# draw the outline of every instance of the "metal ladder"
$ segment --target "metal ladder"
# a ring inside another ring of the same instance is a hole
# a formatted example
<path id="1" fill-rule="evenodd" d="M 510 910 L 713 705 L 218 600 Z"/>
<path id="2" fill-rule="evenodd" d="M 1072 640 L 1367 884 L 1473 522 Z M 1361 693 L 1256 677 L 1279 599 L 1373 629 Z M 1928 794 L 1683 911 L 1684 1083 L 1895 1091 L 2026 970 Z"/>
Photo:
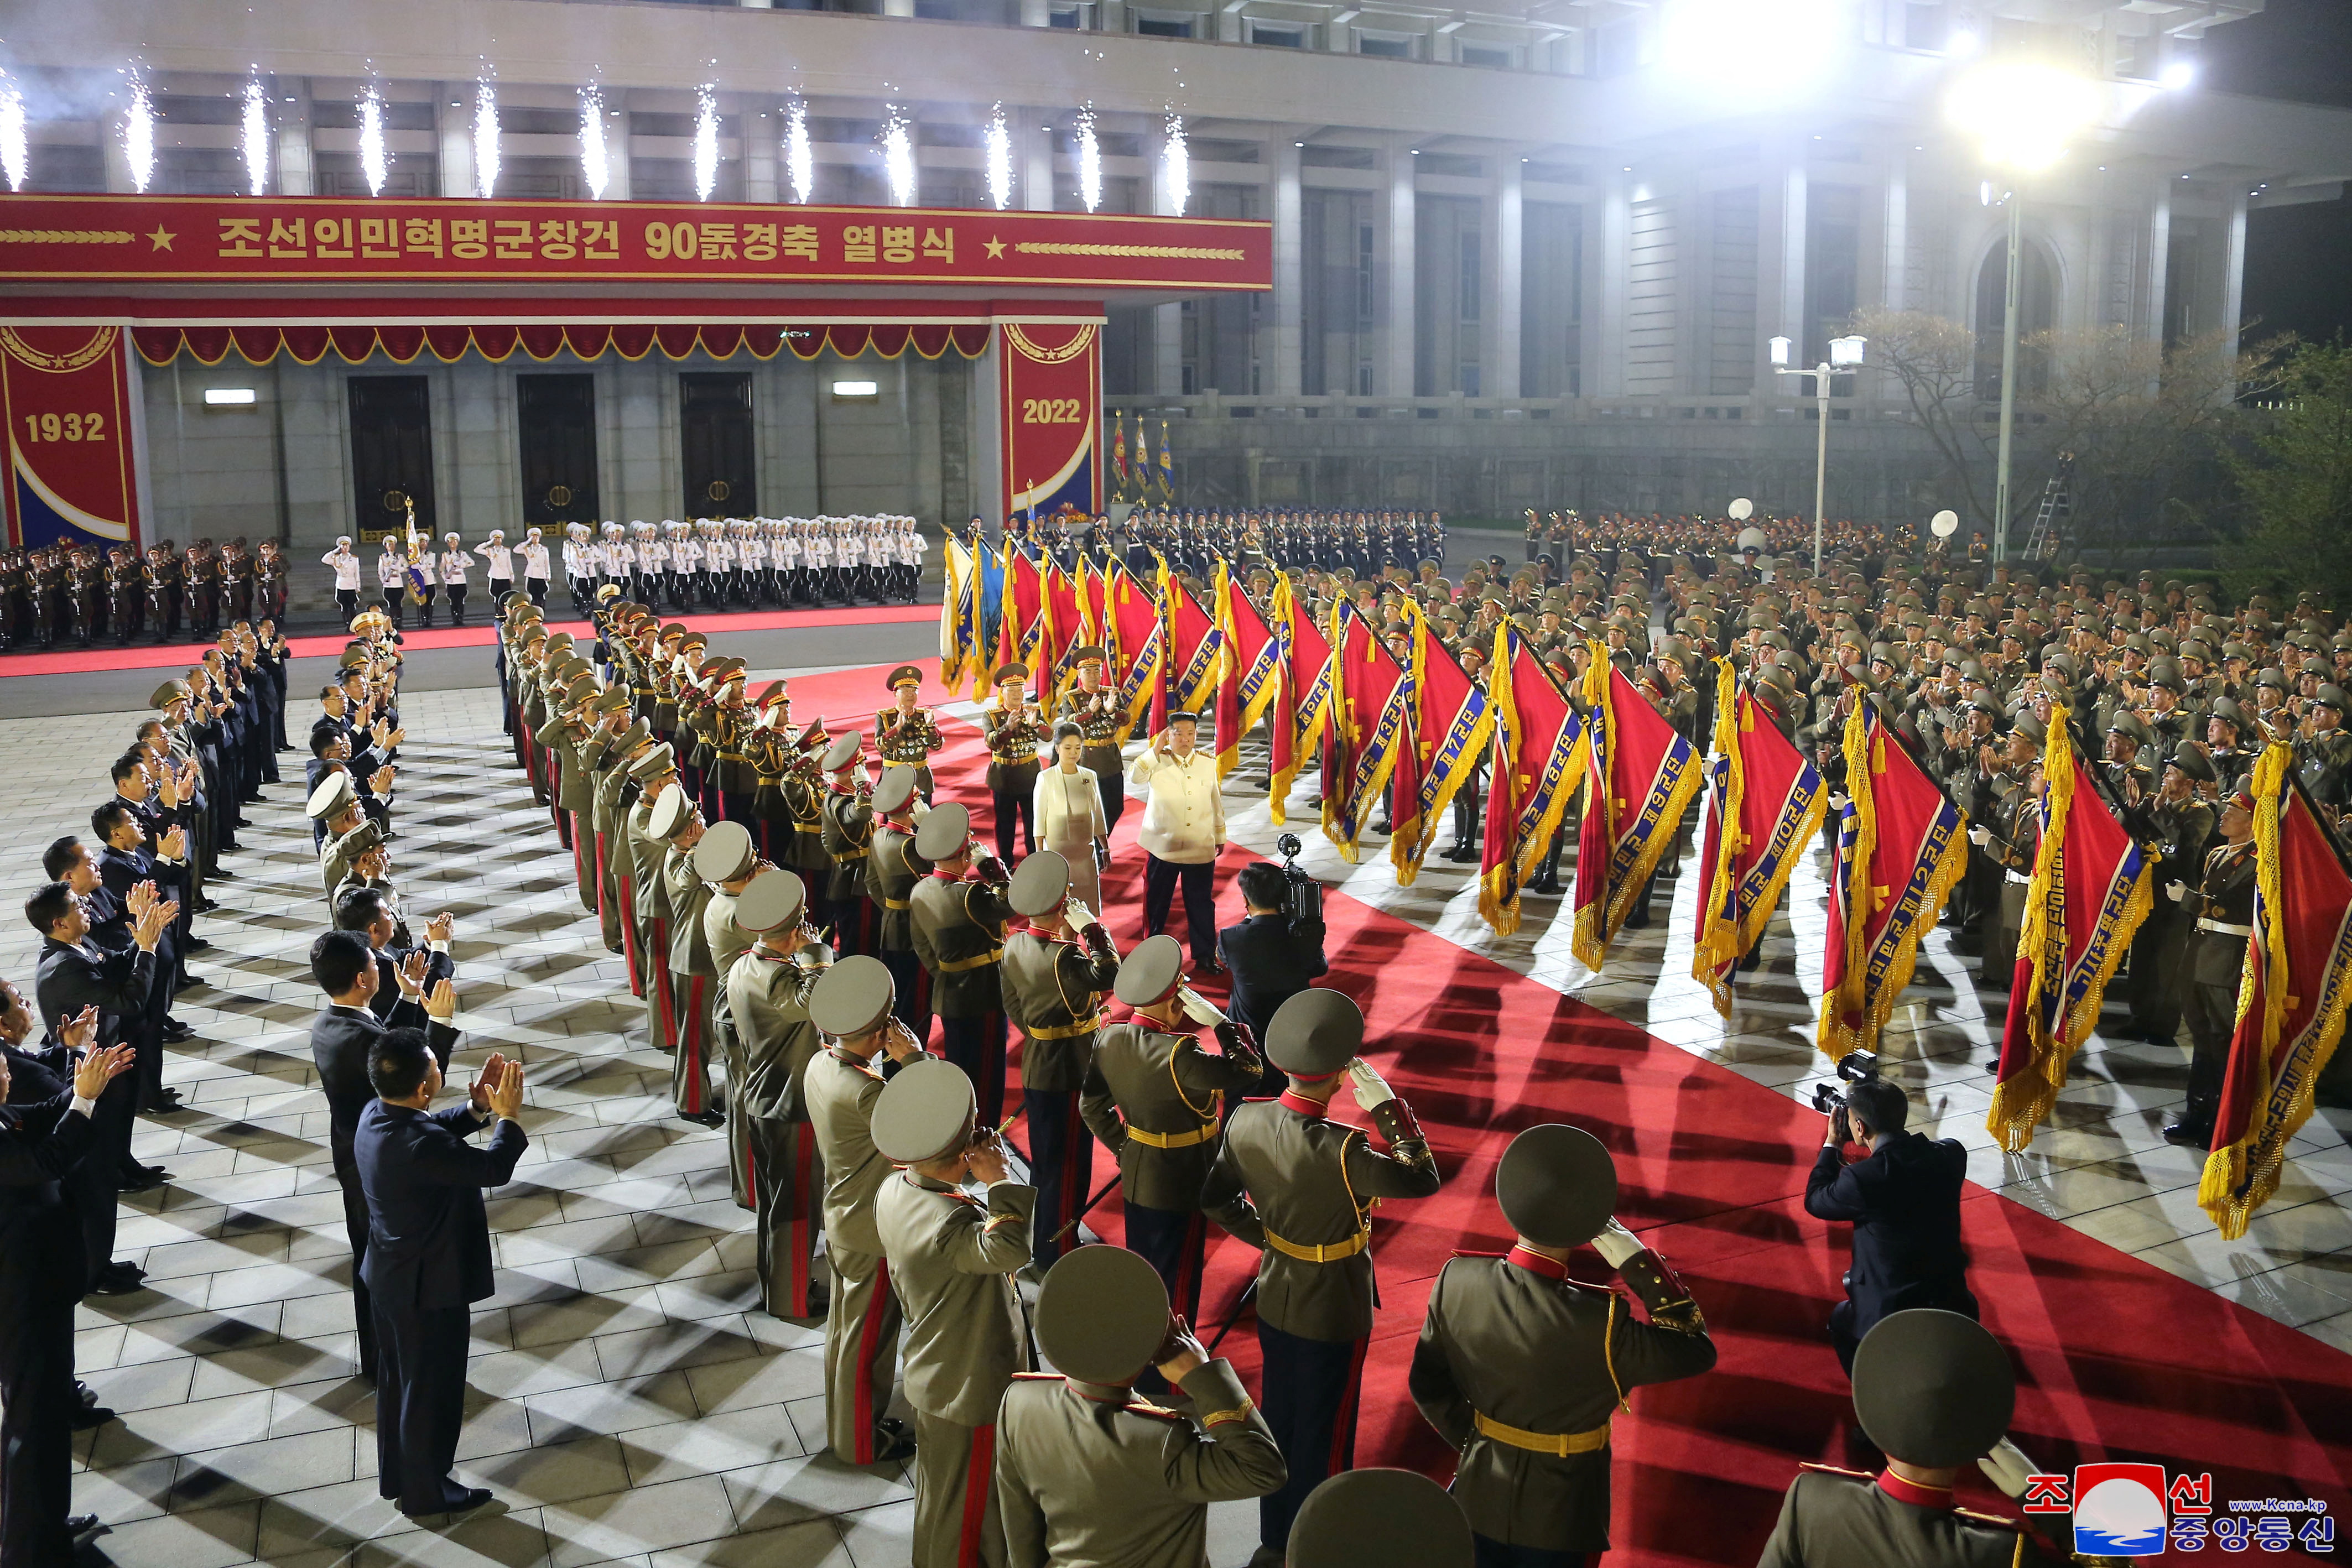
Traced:
<path id="1" fill-rule="evenodd" d="M 2027 560 L 2054 559 L 2065 524 L 2071 517 L 2070 479 L 2075 455 L 2070 452 L 2061 454 L 2055 469 L 2048 481 L 2022 556 Z"/>

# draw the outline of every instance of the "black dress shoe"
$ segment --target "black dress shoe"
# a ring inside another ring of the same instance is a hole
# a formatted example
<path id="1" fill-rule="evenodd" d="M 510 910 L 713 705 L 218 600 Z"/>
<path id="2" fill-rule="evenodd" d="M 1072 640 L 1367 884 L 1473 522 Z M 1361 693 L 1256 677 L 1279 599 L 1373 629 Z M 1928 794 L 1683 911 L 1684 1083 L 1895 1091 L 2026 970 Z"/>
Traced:
<path id="1" fill-rule="evenodd" d="M 208 939 L 191 935 L 183 945 L 187 951 L 201 951 L 210 948 L 213 945 Z"/>
<path id="2" fill-rule="evenodd" d="M 120 1266 L 110 1266 L 107 1269 L 100 1270 L 90 1285 L 90 1293 L 110 1296 L 132 1293 L 144 1288 L 143 1278 L 121 1270 Z"/>
<path id="3" fill-rule="evenodd" d="M 78 1432 L 92 1430 L 115 1419 L 117 1415 L 111 1408 L 100 1406 L 78 1406 L 69 1419 L 70 1429 Z"/>
<path id="4" fill-rule="evenodd" d="M 680 1113 L 680 1118 L 709 1127 L 715 1128 L 724 1124 L 725 1119 L 723 1113 L 712 1110 L 696 1113 Z"/>
<path id="5" fill-rule="evenodd" d="M 165 1186 L 169 1174 L 151 1167 L 136 1167 L 120 1172 L 118 1176 L 118 1192 L 128 1194 L 155 1189 Z"/>
<path id="6" fill-rule="evenodd" d="M 467 1489 L 446 1485 L 439 1504 L 413 1511 L 404 1505 L 399 1511 L 412 1519 L 465 1512 L 482 1507 L 490 1501 L 492 1495 L 488 1489 L 481 1488 Z"/>
<path id="7" fill-rule="evenodd" d="M 192 912 L 195 914 L 204 914 L 213 912 L 222 907 L 217 901 L 207 898 L 202 898 L 194 904 Z"/>
<path id="8" fill-rule="evenodd" d="M 165 1026 L 160 1032 L 160 1039 L 166 1044 L 178 1043 L 194 1038 L 195 1031 L 186 1024 L 173 1023 Z"/>
<path id="9" fill-rule="evenodd" d="M 892 1422 L 886 1424 L 877 1430 L 875 1447 L 874 1463 L 900 1462 L 911 1458 L 916 1450 L 916 1441 L 912 1432 L 900 1423 Z"/>
<path id="10" fill-rule="evenodd" d="M 74 1385 L 77 1401 L 79 1406 L 86 1409 L 96 1407 L 98 1401 L 96 1390 L 86 1383 L 77 1379 Z"/>
<path id="11" fill-rule="evenodd" d="M 2210 1150 L 2212 1134 L 2212 1127 L 2197 1125 L 2184 1120 L 2168 1124 L 2162 1129 L 2162 1134 L 2168 1143 L 2181 1146 Z"/>

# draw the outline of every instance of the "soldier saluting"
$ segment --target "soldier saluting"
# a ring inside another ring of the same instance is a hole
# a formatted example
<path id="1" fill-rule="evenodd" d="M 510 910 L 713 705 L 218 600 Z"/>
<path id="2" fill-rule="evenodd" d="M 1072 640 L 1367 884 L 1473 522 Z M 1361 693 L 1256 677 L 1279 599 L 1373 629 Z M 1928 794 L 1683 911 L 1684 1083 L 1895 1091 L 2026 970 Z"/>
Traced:
<path id="1" fill-rule="evenodd" d="M 1496 1194 L 1517 1242 L 1501 1259 L 1457 1253 L 1434 1282 L 1409 1378 L 1410 1394 L 1426 1419 L 1461 1455 L 1453 1489 L 1480 1542 L 1502 1561 L 1514 1547 L 1576 1560 L 1609 1550 L 1611 1421 L 1633 1386 L 1704 1374 L 1717 1359 L 1701 1313 L 1671 1270 L 1613 1218 L 1617 1176 L 1607 1148 L 1582 1129 L 1549 1123 L 1516 1136 L 1496 1168 Z M 1566 1277 L 1569 1254 L 1589 1241 L 1640 1297 L 1647 1322 L 1636 1321 L 1615 1291 L 1585 1286 Z"/>
<path id="2" fill-rule="evenodd" d="M 1003 864 L 990 856 L 974 864 L 968 809 L 955 801 L 931 810 L 916 831 L 915 851 L 933 869 L 913 889 L 909 912 L 914 949 L 929 980 L 931 1006 L 941 1023 L 943 1055 L 973 1080 L 981 1121 L 992 1125 L 1002 1115 L 1007 1035 L 1001 972 L 1006 931 L 1013 916 Z"/>
<path id="3" fill-rule="evenodd" d="M 1298 1506 L 1327 1475 L 1351 1464 L 1358 1396 L 1377 1293 L 1370 1249 L 1370 1214 L 1373 1200 L 1431 1197 L 1442 1184 L 1437 1166 L 1412 1110 L 1360 1056 L 1365 1022 L 1354 1001 L 1338 991 L 1312 988 L 1286 1001 L 1268 1025 L 1266 1057 L 1290 1079 L 1278 1099 L 1247 1103 L 1232 1116 L 1202 1202 L 1212 1211 L 1238 1202 L 1234 1234 L 1265 1249 L 1258 1281 L 1257 1311 L 1265 1413 L 1289 1464 L 1288 1479 L 1261 1502 L 1261 1544 L 1252 1562 L 1260 1568 L 1281 1563 Z M 1377 1153 L 1360 1129 L 1328 1120 L 1328 1102 L 1345 1083 L 1391 1148 Z"/>
<path id="4" fill-rule="evenodd" d="M 796 960 L 805 902 L 804 885 L 794 873 L 769 867 L 757 873 L 735 901 L 733 922 L 756 939 L 729 967 L 723 980 L 728 1008 L 740 1041 L 740 1079 L 727 1085 L 730 1142 L 740 1140 L 756 1226 L 757 1262 L 764 1311 L 779 1318 L 805 1318 L 827 1311 L 826 1292 L 813 1277 L 815 1227 L 824 1179 L 805 1092 L 805 1073 L 822 1045 L 805 998 L 811 979 Z M 722 824 L 703 841 L 707 844 L 738 824 Z"/>
<path id="5" fill-rule="evenodd" d="M 1065 1255 L 1049 1272 L 1037 1299 L 1038 1345 L 1058 1374 L 1016 1374 L 1000 1411 L 996 1466 L 997 1496 L 1013 1568 L 1045 1568 L 1055 1563 L 1118 1563 L 1127 1568 L 1205 1568 L 1207 1504 L 1261 1496 L 1281 1483 L 1286 1470 L 1276 1442 L 1229 1364 L 1208 1355 L 1181 1316 L 1171 1316 L 1167 1292 L 1152 1265 L 1123 1248 L 1093 1245 Z M 1137 1375 L 1152 1366 L 1184 1390 L 1198 1416 L 1181 1414 L 1136 1397 Z"/>
<path id="6" fill-rule="evenodd" d="M 2195 911 L 2183 977 L 2183 1014 L 2193 1043 L 2187 1101 L 2179 1119 L 2162 1129 L 2168 1142 L 2201 1148 L 2210 1146 L 2236 1018 L 2238 995 L 2252 926 L 2257 879 L 2257 861 L 2252 840 L 2254 800 L 2248 784 L 2241 780 L 2222 801 L 2219 827 L 2224 842 L 2206 852 L 2200 884 L 2193 890 L 2176 881 L 2164 887 L 2165 896 Z"/>
<path id="7" fill-rule="evenodd" d="M 1082 1115 L 1081 1097 L 1100 1024 L 1100 995 L 1116 982 L 1119 960 L 1108 932 L 1095 914 L 1067 900 L 1068 862 L 1055 852 L 1044 850 L 1024 859 L 1007 888 L 1012 908 L 1028 923 L 1006 937 L 1001 974 L 1007 1012 L 1024 1034 L 1022 1071 L 1031 1167 L 1038 1188 L 1035 1264 L 1043 1271 L 1076 1239 L 1074 1222 L 1092 1179 L 1092 1147 Z M 1083 917 L 1082 929 L 1073 933 L 1073 921 Z"/>

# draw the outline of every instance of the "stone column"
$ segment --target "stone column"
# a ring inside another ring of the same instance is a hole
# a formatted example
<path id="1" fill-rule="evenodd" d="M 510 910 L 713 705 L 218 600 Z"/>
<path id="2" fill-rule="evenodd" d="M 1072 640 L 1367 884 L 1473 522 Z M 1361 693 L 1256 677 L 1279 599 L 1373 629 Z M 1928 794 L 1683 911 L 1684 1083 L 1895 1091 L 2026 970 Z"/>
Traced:
<path id="1" fill-rule="evenodd" d="M 1271 341 L 1262 358 L 1270 364 L 1269 392 L 1277 396 L 1299 396 L 1303 384 L 1303 205 L 1300 152 L 1291 137 L 1278 133 L 1266 143 L 1272 171 L 1271 195 L 1273 282 Z"/>
<path id="2" fill-rule="evenodd" d="M 1386 397 L 1408 397 L 1414 394 L 1416 362 L 1416 194 L 1414 160 L 1409 146 L 1398 141 L 1388 149 L 1386 250 L 1387 287 L 1382 319 L 1385 340 L 1379 392 Z"/>
<path id="3" fill-rule="evenodd" d="M 1486 396 L 1515 398 L 1523 395 L 1520 361 L 1523 301 L 1523 161 L 1512 144 L 1498 149 L 1495 194 L 1493 308 L 1487 314 L 1487 339 L 1481 357 L 1486 371 L 1484 390 Z"/>
<path id="4" fill-rule="evenodd" d="M 2141 325 L 2142 336 L 2149 341 L 2162 342 L 2166 319 L 2169 240 L 2172 198 L 2172 180 L 2160 172 L 2156 177 L 2148 215 L 2147 285 Z"/>
<path id="5" fill-rule="evenodd" d="M 747 106 L 738 111 L 744 172 L 744 198 L 748 203 L 771 204 L 779 200 L 780 125 L 773 110 L 753 110 Z"/>
<path id="6" fill-rule="evenodd" d="M 1597 224 L 1588 220 L 1584 228 L 1584 272 L 1588 296 L 1585 303 L 1581 386 L 1585 396 L 1613 397 L 1623 395 L 1630 230 L 1631 173 L 1613 170 L 1601 179 Z"/>
<path id="7" fill-rule="evenodd" d="M 2242 183 L 2231 192 L 2227 210 L 2219 324 L 2226 334 L 2223 353 L 2232 359 L 2240 352 L 2249 198 Z"/>
<path id="8" fill-rule="evenodd" d="M 1048 125 L 1047 111 L 1037 108 L 1008 109 L 1008 125 L 1013 140 L 1017 188 L 1014 199 L 1021 210 L 1045 212 L 1054 210 L 1054 135 L 1043 127 Z"/>
<path id="9" fill-rule="evenodd" d="M 440 194 L 445 197 L 464 198 L 476 196 L 471 132 L 472 112 L 470 99 L 471 83 L 436 83 L 435 107 L 437 133 Z"/>
<path id="10" fill-rule="evenodd" d="M 274 79 L 268 86 L 273 101 L 268 106 L 273 121 L 274 191 L 278 195 L 305 196 L 316 193 L 315 164 L 311 137 L 310 97 L 308 78 L 291 77 Z"/>

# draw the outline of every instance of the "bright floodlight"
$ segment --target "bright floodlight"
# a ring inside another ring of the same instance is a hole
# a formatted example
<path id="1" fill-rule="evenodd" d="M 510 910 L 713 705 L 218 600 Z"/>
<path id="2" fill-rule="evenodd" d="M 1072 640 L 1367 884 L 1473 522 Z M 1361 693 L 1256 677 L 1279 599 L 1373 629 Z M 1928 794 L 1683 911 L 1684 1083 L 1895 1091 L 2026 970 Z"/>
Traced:
<path id="1" fill-rule="evenodd" d="M 1662 20 L 1661 57 L 1669 69 L 1684 76 L 1727 88 L 1739 86 L 1781 89 L 1792 80 L 1819 74 L 1839 51 L 1837 0 L 1668 0 Z"/>
<path id="2" fill-rule="evenodd" d="M 1769 353 L 1771 365 L 1784 367 L 1790 362 L 1791 340 L 1786 337 L 1776 337 L 1769 340 Z"/>
<path id="3" fill-rule="evenodd" d="M 251 388 L 206 388 L 204 392 L 204 401 L 206 406 L 251 406 L 257 402 L 257 392 Z"/>
<path id="4" fill-rule="evenodd" d="M 2163 68 L 2159 78 L 2160 84 L 2167 89 L 2176 90 L 2184 89 L 2192 85 L 2196 78 L 2196 68 L 2193 63 L 2183 58 L 2168 63 Z"/>
<path id="5" fill-rule="evenodd" d="M 1998 164 L 2028 172 L 2046 168 L 2064 155 L 2070 139 L 2095 120 L 2101 108 L 2099 89 L 2088 79 L 2052 66 L 2022 62 L 1990 64 L 1972 71 L 1957 86 L 1947 103 L 1952 122 L 1979 138 L 1987 158 Z"/>
<path id="6" fill-rule="evenodd" d="M 1865 339 L 1858 335 L 1831 340 L 1829 344 L 1832 366 L 1841 368 L 1857 366 L 1864 363 Z"/>

